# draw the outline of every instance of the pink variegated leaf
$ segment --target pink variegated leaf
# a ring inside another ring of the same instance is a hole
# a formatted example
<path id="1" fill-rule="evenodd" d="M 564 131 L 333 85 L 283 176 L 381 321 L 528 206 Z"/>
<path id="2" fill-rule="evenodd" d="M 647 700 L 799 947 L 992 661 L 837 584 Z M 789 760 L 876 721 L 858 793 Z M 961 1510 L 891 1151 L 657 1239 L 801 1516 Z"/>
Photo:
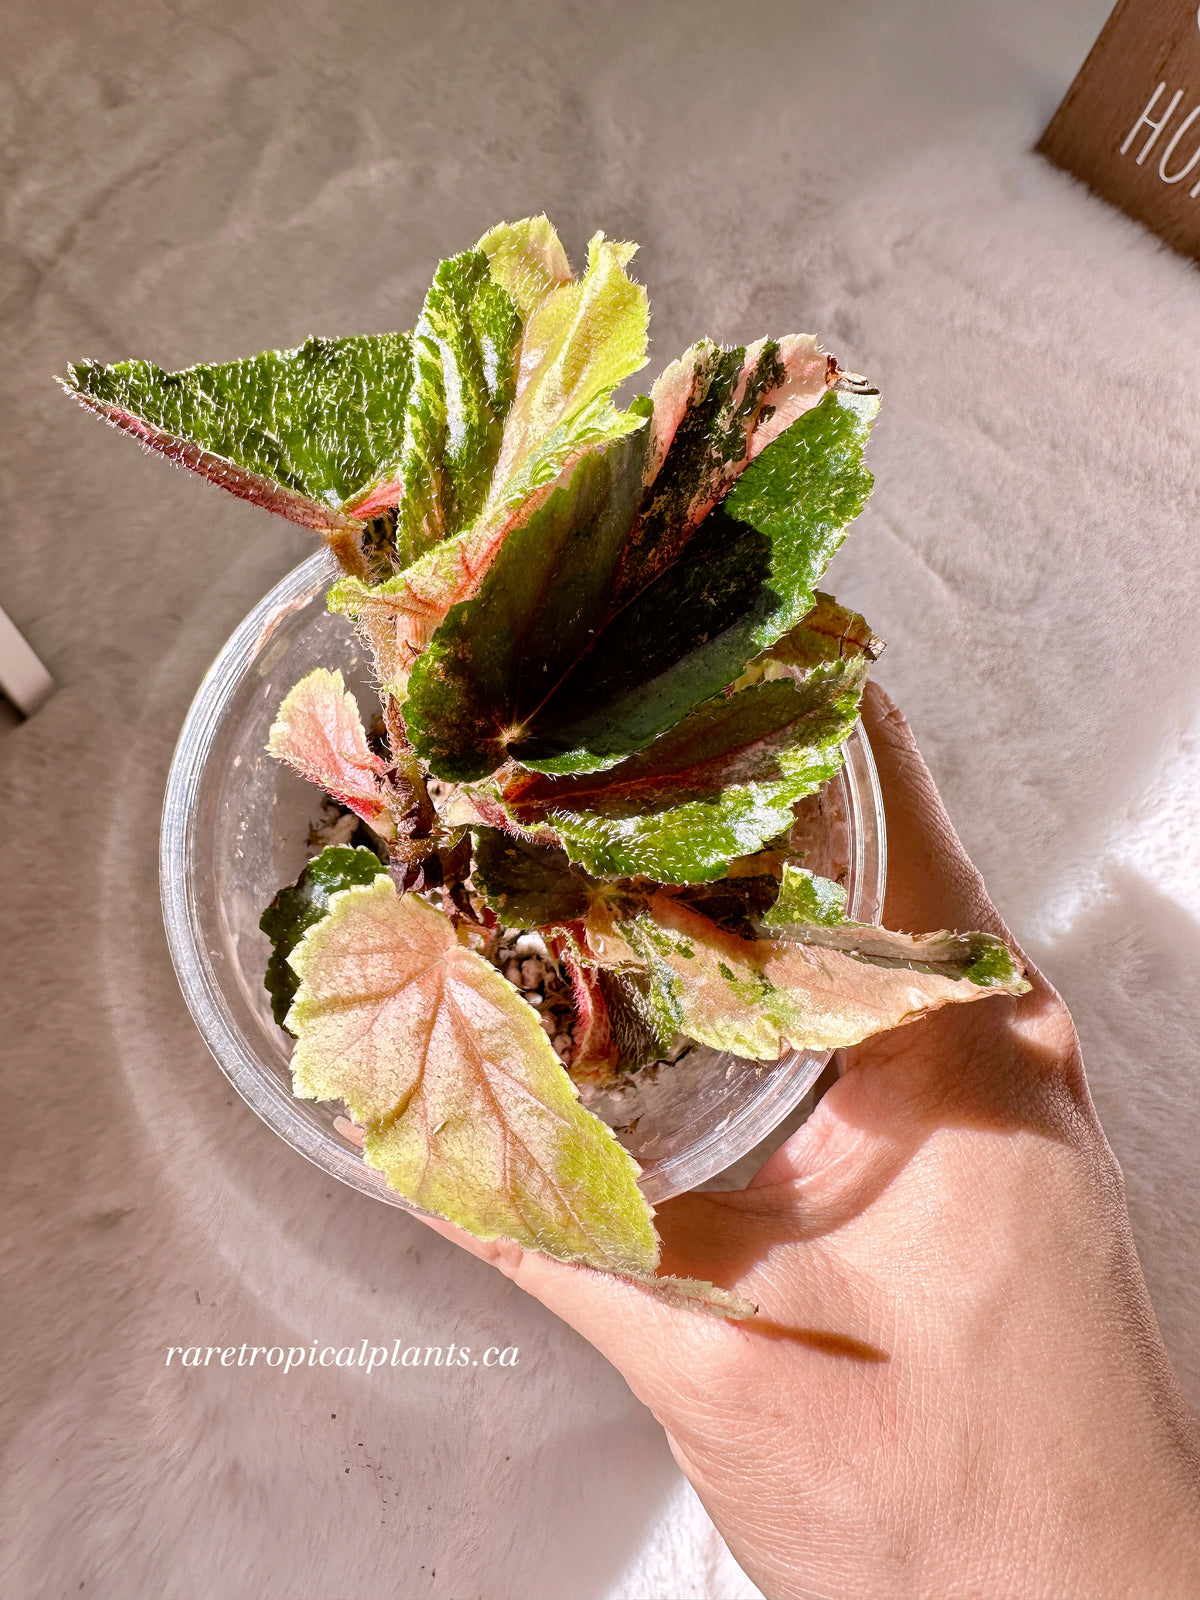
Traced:
<path id="1" fill-rule="evenodd" d="M 370 646 L 384 687 L 402 699 L 409 671 L 452 606 L 471 595 L 510 535 L 525 524 L 544 504 L 559 483 L 569 478 L 587 451 L 604 442 L 605 435 L 581 432 L 570 452 L 563 457 L 557 478 L 533 489 L 524 499 L 474 526 L 463 535 L 443 541 L 401 573 L 380 583 L 367 583 L 352 575 L 336 582 L 326 596 L 329 611 L 350 616 Z"/>
<path id="2" fill-rule="evenodd" d="M 389 765 L 371 751 L 356 700 L 346 688 L 341 672 L 317 668 L 296 684 L 283 701 L 269 735 L 268 751 L 351 809 L 387 840 L 395 837 L 395 827 L 388 809 L 388 790 L 384 781 Z"/>
<path id="3" fill-rule="evenodd" d="M 325 535 L 348 570 L 364 571 L 359 522 L 349 503 L 360 486 L 385 470 L 398 451 L 413 375 L 413 342 L 407 333 L 333 339 L 311 338 L 295 349 L 265 352 L 250 358 L 168 372 L 145 360 L 130 360 L 110 365 L 87 359 L 70 366 L 63 387 L 85 407 L 155 451 L 234 494 Z"/>
<path id="4" fill-rule="evenodd" d="M 443 781 L 474 782 L 511 760 L 549 774 L 596 772 L 639 750 L 739 677 L 748 661 L 796 626 L 813 606 L 815 584 L 871 490 L 862 455 L 878 396 L 850 386 L 810 339 L 787 341 L 795 373 L 790 376 L 778 343 L 769 340 L 752 352 L 704 346 L 693 353 L 690 398 L 681 403 L 674 379 L 660 391 L 667 443 L 644 433 L 582 460 L 570 478 L 506 538 L 471 597 L 450 610 L 413 666 L 406 688 L 405 721 L 413 747 Z M 750 460 L 755 429 L 773 424 L 772 394 L 802 413 Z"/>
<path id="5" fill-rule="evenodd" d="M 838 886 L 790 866 L 785 868 L 780 900 L 765 920 L 771 932 L 749 939 L 716 924 L 667 889 L 636 895 L 614 890 L 606 897 L 594 896 L 585 936 L 596 960 L 621 969 L 641 969 L 650 981 L 652 1000 L 666 1021 L 697 1042 L 749 1059 L 777 1060 L 786 1049 L 828 1050 L 850 1046 L 949 1004 L 976 1002 L 996 994 L 1020 995 L 1030 988 L 1021 962 L 1002 940 L 981 932 L 909 935 L 845 919 L 845 894 Z"/>
<path id="6" fill-rule="evenodd" d="M 789 335 L 777 341 L 765 338 L 745 347 L 726 349 L 701 339 L 665 370 L 651 389 L 653 412 L 643 473 L 644 493 L 641 508 L 630 531 L 623 560 L 621 592 L 636 593 L 671 563 L 702 521 L 726 493 L 747 465 L 799 417 L 819 404 L 829 389 L 845 377 L 833 356 L 822 350 L 813 335 Z"/>
<path id="7" fill-rule="evenodd" d="M 570 978 L 576 1020 L 573 1032 L 574 1048 L 569 1065 L 572 1078 L 579 1084 L 607 1085 L 614 1080 L 622 1064 L 622 1053 L 614 1035 L 610 1012 L 602 986 L 603 972 L 583 962 L 577 940 L 569 930 L 561 930 L 552 941 L 551 948 Z"/>
<path id="8" fill-rule="evenodd" d="M 352 508 L 359 517 L 398 503 L 397 545 L 404 571 L 379 585 L 346 578 L 329 592 L 329 609 L 351 615 L 372 647 L 383 681 L 400 694 L 412 664 L 452 605 L 470 596 L 511 533 L 526 523 L 585 455 L 644 427 L 642 414 L 615 410 L 610 393 L 645 362 L 648 308 L 645 293 L 626 273 L 635 247 L 595 236 L 589 246 L 587 266 L 580 280 L 570 277 L 560 243 L 544 217 L 491 230 L 472 257 L 485 266 L 494 293 L 501 289 L 516 313 L 508 335 L 513 382 L 492 408 L 488 448 L 472 451 L 473 485 L 470 500 L 457 496 L 458 517 L 450 515 L 445 496 L 419 491 L 419 485 L 444 481 L 449 434 L 445 419 L 444 370 L 451 341 L 444 332 L 436 339 L 436 358 L 427 331 L 437 303 L 428 301 L 416 334 L 419 373 L 410 408 L 402 470 Z"/>
<path id="9" fill-rule="evenodd" d="M 607 1127 L 583 1107 L 531 1006 L 484 958 L 465 946 L 448 918 L 413 893 L 398 897 L 392 880 L 380 874 L 371 884 L 333 894 L 326 917 L 308 929 L 290 957 L 301 984 L 286 1022 L 300 1039 L 292 1063 L 294 1090 L 304 1098 L 342 1099 L 354 1121 L 365 1129 L 364 1156 L 404 1198 L 487 1239 L 503 1237 L 563 1259 L 643 1278 L 651 1278 L 660 1255 L 651 1212 L 637 1186 L 638 1168 Z"/>

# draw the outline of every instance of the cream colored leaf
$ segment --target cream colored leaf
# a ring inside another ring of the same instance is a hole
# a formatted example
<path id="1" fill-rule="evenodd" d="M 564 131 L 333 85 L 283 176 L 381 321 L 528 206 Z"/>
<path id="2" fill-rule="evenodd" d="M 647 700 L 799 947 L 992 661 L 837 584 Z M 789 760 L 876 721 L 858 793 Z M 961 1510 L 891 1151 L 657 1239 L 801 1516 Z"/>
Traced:
<path id="1" fill-rule="evenodd" d="M 460 942 L 449 919 L 412 893 L 399 898 L 391 880 L 385 877 L 332 897 L 329 914 L 308 932 L 290 959 L 302 982 L 287 1022 L 299 1039 L 292 1066 L 295 1091 L 304 1098 L 343 1099 L 353 1119 L 366 1129 L 365 1156 L 406 1199 L 487 1239 L 504 1237 L 565 1260 L 637 1275 L 654 1271 L 659 1252 L 650 1210 L 637 1186 L 638 1167 L 603 1123 L 582 1107 L 532 1008 L 488 962 Z"/>
<path id="2" fill-rule="evenodd" d="M 618 899 L 597 900 L 588 921 L 588 943 L 595 957 L 605 965 L 642 967 L 649 973 L 660 1003 L 678 1030 L 699 1042 L 753 1060 L 777 1060 L 787 1048 L 821 1050 L 848 1047 L 950 1003 L 974 1002 L 998 993 L 1019 994 L 1029 989 L 1021 965 L 1002 942 L 986 934 L 934 933 L 915 937 L 859 924 L 806 923 L 790 927 L 787 936 L 746 939 L 723 929 L 661 889 L 625 911 Z"/>

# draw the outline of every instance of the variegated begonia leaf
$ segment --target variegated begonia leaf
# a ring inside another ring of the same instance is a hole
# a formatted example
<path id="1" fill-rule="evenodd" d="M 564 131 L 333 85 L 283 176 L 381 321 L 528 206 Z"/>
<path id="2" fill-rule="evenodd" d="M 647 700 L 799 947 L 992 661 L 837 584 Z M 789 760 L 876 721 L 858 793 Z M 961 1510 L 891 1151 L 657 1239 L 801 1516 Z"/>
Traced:
<path id="1" fill-rule="evenodd" d="M 665 883 L 695 883 L 724 876 L 731 860 L 752 853 L 790 826 L 793 804 L 832 777 L 842 767 L 842 746 L 856 723 L 865 675 L 865 662 L 850 657 L 813 671 L 799 684 L 789 678 L 760 684 L 707 702 L 653 742 L 647 749 L 604 771 L 563 777 L 520 771 L 503 785 L 502 798 L 509 816 L 522 828 L 548 827 L 559 837 L 569 857 L 599 877 L 644 875 Z"/>
<path id="2" fill-rule="evenodd" d="M 388 869 L 379 856 L 367 848 L 331 844 L 307 864 L 295 883 L 280 890 L 260 918 L 260 928 L 272 940 L 272 953 L 268 961 L 264 981 L 271 998 L 274 1019 L 283 1026 L 299 982 L 288 958 L 306 931 L 327 914 L 331 896 L 342 889 L 369 884 Z"/>
<path id="3" fill-rule="evenodd" d="M 642 470 L 644 494 L 623 555 L 619 597 L 637 594 L 671 561 L 744 470 L 795 421 L 819 404 L 832 386 L 866 388 L 864 381 L 842 373 L 836 361 L 809 335 L 789 335 L 778 341 L 763 339 L 747 347 L 723 348 L 705 338 L 665 369 L 651 389 L 652 418 Z"/>
<path id="4" fill-rule="evenodd" d="M 412 661 L 451 606 L 472 593 L 506 538 L 546 500 L 554 483 L 584 454 L 643 427 L 641 414 L 615 410 L 610 393 L 646 361 L 648 309 L 644 288 L 631 281 L 626 270 L 635 247 L 595 236 L 589 246 L 587 266 L 581 280 L 571 279 L 560 244 L 544 218 L 493 230 L 468 257 L 500 284 L 520 315 L 514 343 L 511 388 L 492 409 L 501 422 L 488 432 L 486 451 L 473 446 L 464 452 L 476 472 L 470 518 L 442 516 L 436 505 L 430 513 L 401 484 L 381 485 L 358 511 L 377 510 L 399 493 L 399 551 L 406 570 L 377 586 L 346 578 L 329 591 L 329 609 L 351 615 L 371 642 L 384 680 L 399 690 Z M 437 484 L 438 440 L 454 435 L 425 422 L 427 411 L 445 403 L 438 386 L 437 356 L 423 330 L 425 315 L 415 334 L 420 374 L 411 409 L 412 427 L 420 434 L 426 481 Z M 410 508 L 425 519 L 411 526 Z"/>
<path id="5" fill-rule="evenodd" d="M 399 565 L 406 566 L 436 543 L 472 521 L 484 503 L 499 453 L 504 419 L 512 403 L 521 319 L 511 298 L 491 276 L 487 256 L 476 249 L 440 262 L 412 336 L 414 378 L 404 416 L 404 430 L 398 466 L 356 497 L 348 509 L 362 520 L 396 508 L 395 540 Z"/>
<path id="6" fill-rule="evenodd" d="M 383 780 L 390 766 L 370 749 L 356 698 L 346 689 L 341 672 L 316 668 L 296 684 L 283 701 L 269 733 L 268 753 L 289 765 L 362 818 L 384 839 L 394 839 L 396 831 L 388 806 L 389 790 Z"/>
<path id="7" fill-rule="evenodd" d="M 863 657 L 867 663 L 876 661 L 885 647 L 884 641 L 874 634 L 863 617 L 838 603 L 831 595 L 817 590 L 813 607 L 799 624 L 749 662 L 732 687 L 739 690 L 760 682 L 785 677 L 800 677 L 809 670 L 825 663 Z"/>
<path id="8" fill-rule="evenodd" d="M 346 570 L 362 580 L 386 576 L 423 555 L 436 543 L 475 528 L 476 538 L 441 575 L 485 562 L 489 541 L 527 494 L 546 486 L 579 451 L 640 424 L 612 408 L 607 395 L 646 359 L 646 293 L 624 273 L 634 246 L 593 239 L 586 276 L 576 284 L 549 221 L 541 217 L 493 228 L 476 249 L 441 262 L 414 332 L 336 339 L 311 338 L 298 348 L 169 373 L 147 361 L 72 364 L 63 386 L 86 406 L 148 446 L 239 495 L 326 535 Z M 436 585 L 430 576 L 422 596 L 425 608 Z"/>
<path id="9" fill-rule="evenodd" d="M 609 975 L 583 961 L 572 930 L 562 929 L 550 936 L 550 947 L 570 978 L 575 1019 L 572 1030 L 573 1048 L 568 1064 L 573 1081 L 584 1085 L 607 1086 L 615 1080 L 623 1067 L 640 1064 L 640 1060 L 631 1062 L 616 1034 L 603 980 Z"/>
<path id="10" fill-rule="evenodd" d="M 639 1276 L 652 1274 L 659 1255 L 651 1212 L 637 1185 L 638 1168 L 607 1127 L 584 1108 L 531 1007 L 491 964 L 460 941 L 450 920 L 413 893 L 399 897 L 389 877 L 379 877 L 372 884 L 333 895 L 327 915 L 307 932 L 290 959 L 302 982 L 287 1020 L 298 1041 L 292 1063 L 295 1092 L 303 1098 L 339 1099 L 365 1131 L 364 1156 L 404 1198 L 487 1239 L 503 1237 L 563 1259 Z"/>
<path id="11" fill-rule="evenodd" d="M 649 314 L 646 291 L 628 277 L 627 269 L 637 246 L 608 240 L 598 232 L 590 242 L 583 278 L 560 283 L 531 310 L 521 335 L 514 400 L 506 418 L 501 448 L 488 501 L 490 510 L 522 503 L 531 492 L 556 478 L 566 460 L 576 452 L 575 423 L 583 420 L 588 444 L 600 438 L 622 437 L 641 422 L 614 411 L 608 398 L 625 379 L 645 365 Z"/>
<path id="12" fill-rule="evenodd" d="M 605 1023 L 617 1053 L 620 1069 L 628 1072 L 665 1056 L 679 1030 L 669 1010 L 660 1003 L 660 998 L 648 974 L 642 970 L 597 967 L 590 969 L 592 984 L 603 1006 Z"/>
<path id="13" fill-rule="evenodd" d="M 872 484 L 861 458 L 878 397 L 827 387 L 823 364 L 808 409 L 745 466 L 720 505 L 709 506 L 730 461 L 740 465 L 749 453 L 742 415 L 761 415 L 772 391 L 772 372 L 787 386 L 778 345 L 768 344 L 755 361 L 756 384 L 741 378 L 715 416 L 696 401 L 686 408 L 664 450 L 658 391 L 653 429 L 583 459 L 570 477 L 504 542 L 473 598 L 452 608 L 413 670 L 404 713 L 413 744 L 440 778 L 473 781 L 513 759 L 535 770 L 564 773 L 599 770 L 636 751 L 738 677 L 750 659 L 800 622 L 812 606 L 816 582 Z M 687 523 L 693 506 L 702 520 Z"/>
<path id="14" fill-rule="evenodd" d="M 643 972 L 597 968 L 582 952 L 578 938 L 595 898 L 606 893 L 607 886 L 571 863 L 562 849 L 531 838 L 515 838 L 493 828 L 476 829 L 473 885 L 504 926 L 542 928 L 552 952 L 570 977 L 576 1018 L 570 1069 L 575 1082 L 609 1084 L 619 1071 L 630 1071 L 664 1054 L 676 1030 L 656 1008 L 656 999 Z"/>
<path id="15" fill-rule="evenodd" d="M 523 322 L 527 322 L 540 305 L 558 288 L 572 281 L 573 276 L 567 256 L 556 231 L 545 214 L 512 223 L 502 223 L 489 230 L 474 247 L 488 257 L 492 276 L 511 298 Z"/>
<path id="16" fill-rule="evenodd" d="M 963 979 L 978 988 L 999 988 L 1016 994 L 1030 987 L 1023 980 L 1023 968 L 1004 941 L 983 932 L 941 932 L 916 935 L 903 934 L 845 918 L 846 892 L 841 886 L 792 863 L 784 863 L 779 896 L 763 920 L 765 926 L 781 929 L 815 947 L 849 953 L 862 962 L 893 969 L 898 968 Z"/>
<path id="17" fill-rule="evenodd" d="M 356 494 L 398 458 L 413 375 L 413 344 L 407 332 L 336 339 L 309 338 L 297 349 L 265 352 L 250 358 L 168 372 L 143 359 L 107 365 L 89 359 L 69 366 L 63 387 L 85 406 L 147 446 L 231 492 L 327 536 L 354 571 L 358 521 L 346 508 Z"/>
<path id="18" fill-rule="evenodd" d="M 860 928 L 864 925 L 849 923 L 845 916 L 847 893 L 842 886 L 791 862 L 783 862 L 778 892 L 772 904 L 761 917 L 765 927 L 774 928 L 811 924 L 835 927 L 840 925 Z"/>
<path id="19" fill-rule="evenodd" d="M 561 848 L 535 839 L 515 835 L 488 826 L 473 832 L 472 885 L 503 927 L 529 929 L 568 924 L 587 915 L 595 882 L 570 861 Z"/>
<path id="20" fill-rule="evenodd" d="M 679 900 L 722 928 L 748 938 L 757 936 L 760 924 L 778 901 L 780 894 L 782 865 L 774 848 L 736 862 L 728 876 L 700 884 L 679 887 L 677 894 Z"/>
<path id="21" fill-rule="evenodd" d="M 705 1314 L 721 1319 L 735 1321 L 748 1321 L 757 1315 L 758 1306 L 733 1292 L 720 1288 L 702 1280 L 686 1279 L 664 1274 L 651 1279 L 626 1278 L 635 1286 L 673 1309 Z"/>
<path id="22" fill-rule="evenodd" d="M 849 1046 L 948 1004 L 974 1001 L 998 992 L 1018 994 L 1028 990 L 1021 965 L 1000 939 L 982 933 L 905 935 L 872 926 L 822 921 L 789 924 L 786 934 L 747 939 L 720 928 L 666 889 L 623 900 L 618 894 L 594 900 L 587 926 L 588 948 L 602 964 L 643 970 L 651 982 L 657 1004 L 678 1030 L 696 1041 L 749 1059 L 776 1060 L 788 1048 L 822 1050 Z"/>
<path id="23" fill-rule="evenodd" d="M 573 1032 L 575 1048 L 568 1063 L 574 1081 L 602 1088 L 612 1086 L 621 1076 L 666 1056 L 677 1035 L 674 1023 L 662 1006 L 644 970 L 605 968 L 580 958 L 578 944 L 569 936 L 556 936 L 555 947 L 570 977 L 577 1020 Z"/>
<path id="24" fill-rule="evenodd" d="M 523 503 L 534 490 L 552 481 L 582 445 L 622 436 L 638 424 L 611 407 L 610 392 L 645 363 L 648 309 L 645 289 L 629 280 L 626 269 L 636 246 L 593 237 L 583 278 L 574 280 L 556 235 L 544 216 L 492 229 L 474 250 L 441 263 L 414 333 L 417 375 L 409 406 L 404 458 L 397 478 L 377 485 L 351 508 L 361 517 L 398 506 L 397 547 L 401 565 L 407 568 L 436 544 L 472 526 L 474 560 L 480 559 L 480 541 L 503 510 Z"/>

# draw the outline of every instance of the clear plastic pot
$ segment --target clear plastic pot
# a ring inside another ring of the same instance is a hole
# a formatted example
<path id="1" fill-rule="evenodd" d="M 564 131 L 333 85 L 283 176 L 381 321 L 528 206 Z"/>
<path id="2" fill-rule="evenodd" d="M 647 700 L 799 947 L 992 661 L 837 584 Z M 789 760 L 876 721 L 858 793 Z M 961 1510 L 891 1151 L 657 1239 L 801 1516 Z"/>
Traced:
<path id="1" fill-rule="evenodd" d="M 346 619 L 327 614 L 322 598 L 337 569 L 323 551 L 297 567 L 245 618 L 212 665 L 188 713 L 174 757 L 166 791 L 160 849 L 161 891 L 168 941 L 183 994 L 207 1046 L 237 1091 L 277 1134 L 332 1176 L 391 1205 L 406 1205 L 363 1160 L 337 1104 L 295 1099 L 290 1084 L 291 1038 L 275 1024 L 262 980 L 270 947 L 258 924 L 260 914 L 280 887 L 294 880 L 306 861 L 308 832 L 320 809 L 319 791 L 266 754 L 268 730 L 286 690 L 314 666 L 340 668 L 368 716 L 375 696 L 369 662 Z M 588 1101 L 611 1124 L 643 1169 L 642 1186 L 651 1204 L 698 1186 L 746 1155 L 796 1107 L 828 1061 L 828 1053 L 793 1052 L 774 1064 L 751 1063 L 710 1050 L 697 1050 L 673 1067 L 636 1075 L 627 1088 Z M 860 725 L 848 743 L 845 770 L 824 789 L 805 865 L 847 883 L 850 915 L 867 922 L 879 918 L 885 882 L 885 834 L 881 796 L 869 745 Z"/>

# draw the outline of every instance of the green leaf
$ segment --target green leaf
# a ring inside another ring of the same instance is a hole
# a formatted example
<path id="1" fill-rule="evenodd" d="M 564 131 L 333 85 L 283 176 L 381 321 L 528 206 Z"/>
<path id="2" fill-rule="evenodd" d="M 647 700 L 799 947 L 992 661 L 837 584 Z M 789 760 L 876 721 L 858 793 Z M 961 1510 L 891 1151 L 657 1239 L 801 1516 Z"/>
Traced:
<path id="1" fill-rule="evenodd" d="M 647 490 L 624 555 L 620 586 L 621 598 L 640 591 L 677 556 L 681 547 L 749 464 L 778 438 L 785 429 L 822 401 L 829 388 L 846 380 L 835 362 L 810 335 L 791 335 L 778 341 L 763 339 L 747 347 L 723 348 L 706 339 L 699 342 L 665 370 L 652 388 L 653 421 L 644 473 Z"/>
<path id="2" fill-rule="evenodd" d="M 620 1071 L 629 1072 L 665 1056 L 679 1030 L 673 1010 L 665 1005 L 647 973 L 632 969 L 595 968 L 592 973 L 594 985 L 603 1002 L 607 1025 L 616 1051 Z"/>
<path id="3" fill-rule="evenodd" d="M 799 678 L 811 668 L 858 657 L 872 663 L 877 660 L 885 647 L 884 642 L 874 634 L 863 617 L 838 603 L 831 595 L 816 591 L 814 606 L 799 624 L 749 662 L 745 670 L 732 687 L 739 690 L 760 682 L 789 676 Z"/>
<path id="4" fill-rule="evenodd" d="M 476 780 L 512 759 L 537 770 L 561 773 L 599 770 L 636 751 L 735 679 L 749 659 L 799 623 L 812 607 L 814 583 L 870 490 L 861 455 L 877 399 L 834 389 L 756 456 L 723 501 L 690 530 L 659 510 L 676 451 L 690 443 L 681 422 L 653 480 L 644 483 L 660 441 L 658 412 L 653 431 L 583 459 L 570 479 L 507 538 L 473 598 L 452 608 L 413 670 L 404 716 L 414 745 L 439 777 L 455 781 Z M 684 481 L 695 489 L 691 465 Z"/>
<path id="5" fill-rule="evenodd" d="M 1018 961 L 1001 941 L 984 933 L 907 935 L 843 921 L 791 923 L 786 935 L 745 939 L 716 925 L 666 889 L 641 897 L 614 895 L 594 902 L 587 929 L 588 946 L 597 960 L 607 965 L 644 970 L 662 1010 L 680 1031 L 699 1042 L 753 1060 L 776 1060 L 788 1048 L 821 1050 L 849 1046 L 948 1004 L 975 1001 L 993 993 L 1020 994 L 1029 988 Z"/>
<path id="6" fill-rule="evenodd" d="M 89 359 L 70 366 L 63 387 L 88 408 L 152 448 L 236 494 L 313 529 L 326 532 L 355 526 L 346 504 L 396 459 L 413 375 L 412 340 L 406 333 L 333 339 L 309 338 L 297 349 L 267 352 L 247 359 L 168 372 L 143 359 L 107 365 Z"/>
<path id="7" fill-rule="evenodd" d="M 846 890 L 836 883 L 789 862 L 782 865 L 782 876 L 777 897 L 762 919 L 765 925 L 772 928 L 807 923 L 829 926 L 848 925 L 844 914 L 847 898 Z"/>
<path id="8" fill-rule="evenodd" d="M 962 979 L 980 988 L 1001 988 L 1018 994 L 1030 986 L 1021 981 L 1023 970 L 1007 945 L 994 936 L 980 932 L 964 933 L 943 932 L 912 936 L 849 920 L 845 915 L 846 891 L 839 885 L 790 862 L 783 863 L 778 897 L 761 921 L 770 928 L 784 928 L 811 945 L 849 953 L 864 964 Z"/>
<path id="9" fill-rule="evenodd" d="M 480 238 L 476 248 L 488 257 L 493 278 L 510 296 L 523 322 L 527 322 L 539 305 L 557 288 L 573 280 L 568 259 L 555 230 L 544 214 L 512 224 L 501 223 Z"/>
<path id="10" fill-rule="evenodd" d="M 601 878 L 644 874 L 664 883 L 693 883 L 722 877 L 732 860 L 755 851 L 791 825 L 791 806 L 840 770 L 843 745 L 857 719 L 866 663 L 850 659 L 813 671 L 800 685 L 789 679 L 759 685 L 703 705 L 637 755 L 605 771 L 565 777 L 519 772 L 504 785 L 501 795 L 509 815 L 522 828 L 548 827 L 560 838 L 570 858 Z"/>
<path id="11" fill-rule="evenodd" d="M 543 928 L 579 920 L 587 914 L 595 882 L 573 865 L 561 849 L 532 838 L 516 837 L 489 826 L 473 831 L 472 883 L 486 904 L 494 911 L 503 926 L 513 928 Z"/>
<path id="12" fill-rule="evenodd" d="M 448 918 L 411 893 L 399 898 L 389 877 L 378 877 L 372 884 L 333 895 L 327 915 L 306 933 L 290 959 L 302 982 L 287 1021 L 299 1038 L 292 1064 L 295 1092 L 304 1098 L 343 1099 L 350 1114 L 366 1131 L 364 1154 L 402 1196 L 485 1239 L 505 1237 L 563 1259 L 636 1275 L 652 1274 L 659 1255 L 651 1213 L 636 1184 L 638 1168 L 605 1125 L 583 1108 L 532 1009 L 489 963 L 459 941 Z"/>
<path id="13" fill-rule="evenodd" d="M 822 572 L 844 537 L 846 524 L 862 511 L 874 481 L 863 464 L 863 446 L 879 407 L 878 395 L 835 391 L 818 407 L 782 434 L 744 470 L 723 503 L 727 514 L 764 532 L 781 551 L 780 572 L 785 578 L 798 573 L 802 581 L 816 563 Z M 788 628 L 801 621 L 811 605 L 815 592 L 807 589 L 805 604 L 789 621 Z"/>
<path id="14" fill-rule="evenodd" d="M 403 442 L 397 472 L 385 475 L 350 507 L 361 519 L 397 506 L 396 545 L 400 565 L 406 565 L 474 520 L 485 501 L 500 450 L 504 419 L 512 403 L 516 381 L 515 362 L 522 321 L 512 300 L 490 275 L 488 256 L 478 249 L 443 261 L 438 268 L 413 335 L 416 373 L 404 419 Z"/>
<path id="15" fill-rule="evenodd" d="M 584 453 L 625 437 L 644 425 L 641 414 L 614 409 L 611 391 L 645 363 L 648 311 L 645 290 L 629 279 L 626 269 L 635 247 L 595 237 L 589 246 L 587 269 L 579 282 L 570 278 L 554 230 L 541 218 L 486 234 L 472 260 L 487 263 L 524 317 L 513 353 L 513 389 L 499 394 L 493 412 L 504 421 L 470 457 L 478 465 L 471 498 L 471 520 L 430 512 L 399 483 L 381 486 L 357 512 L 376 508 L 404 493 L 399 510 L 404 527 L 411 503 L 423 521 L 399 540 L 406 571 L 378 586 L 347 578 L 333 588 L 327 600 L 331 610 L 351 615 L 371 639 L 384 679 L 399 690 L 415 656 L 452 605 L 472 593 L 506 538 L 544 502 L 554 484 Z M 421 419 L 440 404 L 436 360 L 424 360 L 413 413 L 422 430 L 418 463 L 434 482 L 444 430 Z M 424 349 L 419 325 L 418 350 Z"/>
<path id="16" fill-rule="evenodd" d="M 519 504 L 534 489 L 554 479 L 573 448 L 574 420 L 585 416 L 590 438 L 619 437 L 630 430 L 630 420 L 615 413 L 607 399 L 616 387 L 646 363 L 648 300 L 644 289 L 630 280 L 626 270 L 637 246 L 610 241 L 598 232 L 589 243 L 587 265 L 582 279 L 558 285 L 532 311 L 520 339 L 520 380 L 505 428 L 491 499 L 494 506 Z"/>
<path id="17" fill-rule="evenodd" d="M 414 333 L 308 340 L 295 350 L 266 352 L 248 359 L 168 373 L 146 361 L 73 364 L 63 386 L 89 408 L 149 446 L 235 493 L 327 535 L 347 571 L 361 579 L 385 577 L 459 535 L 466 541 L 458 557 L 418 569 L 413 578 L 426 618 L 431 599 L 438 619 L 464 593 L 463 576 L 480 571 L 524 498 L 548 485 L 582 450 L 629 432 L 639 422 L 615 411 L 607 397 L 645 359 L 647 298 L 624 271 L 635 247 L 594 238 L 584 279 L 575 283 L 549 221 L 542 216 L 491 230 L 477 248 L 440 263 Z M 437 599 L 447 582 L 459 592 Z"/>
<path id="18" fill-rule="evenodd" d="M 328 846 L 306 866 L 295 883 L 280 890 L 260 918 L 260 928 L 270 938 L 273 948 L 263 981 L 270 995 L 275 1021 L 283 1026 L 293 1000 L 299 981 L 287 959 L 306 931 L 326 915 L 332 894 L 350 887 L 367 885 L 387 869 L 377 854 L 364 847 Z"/>

